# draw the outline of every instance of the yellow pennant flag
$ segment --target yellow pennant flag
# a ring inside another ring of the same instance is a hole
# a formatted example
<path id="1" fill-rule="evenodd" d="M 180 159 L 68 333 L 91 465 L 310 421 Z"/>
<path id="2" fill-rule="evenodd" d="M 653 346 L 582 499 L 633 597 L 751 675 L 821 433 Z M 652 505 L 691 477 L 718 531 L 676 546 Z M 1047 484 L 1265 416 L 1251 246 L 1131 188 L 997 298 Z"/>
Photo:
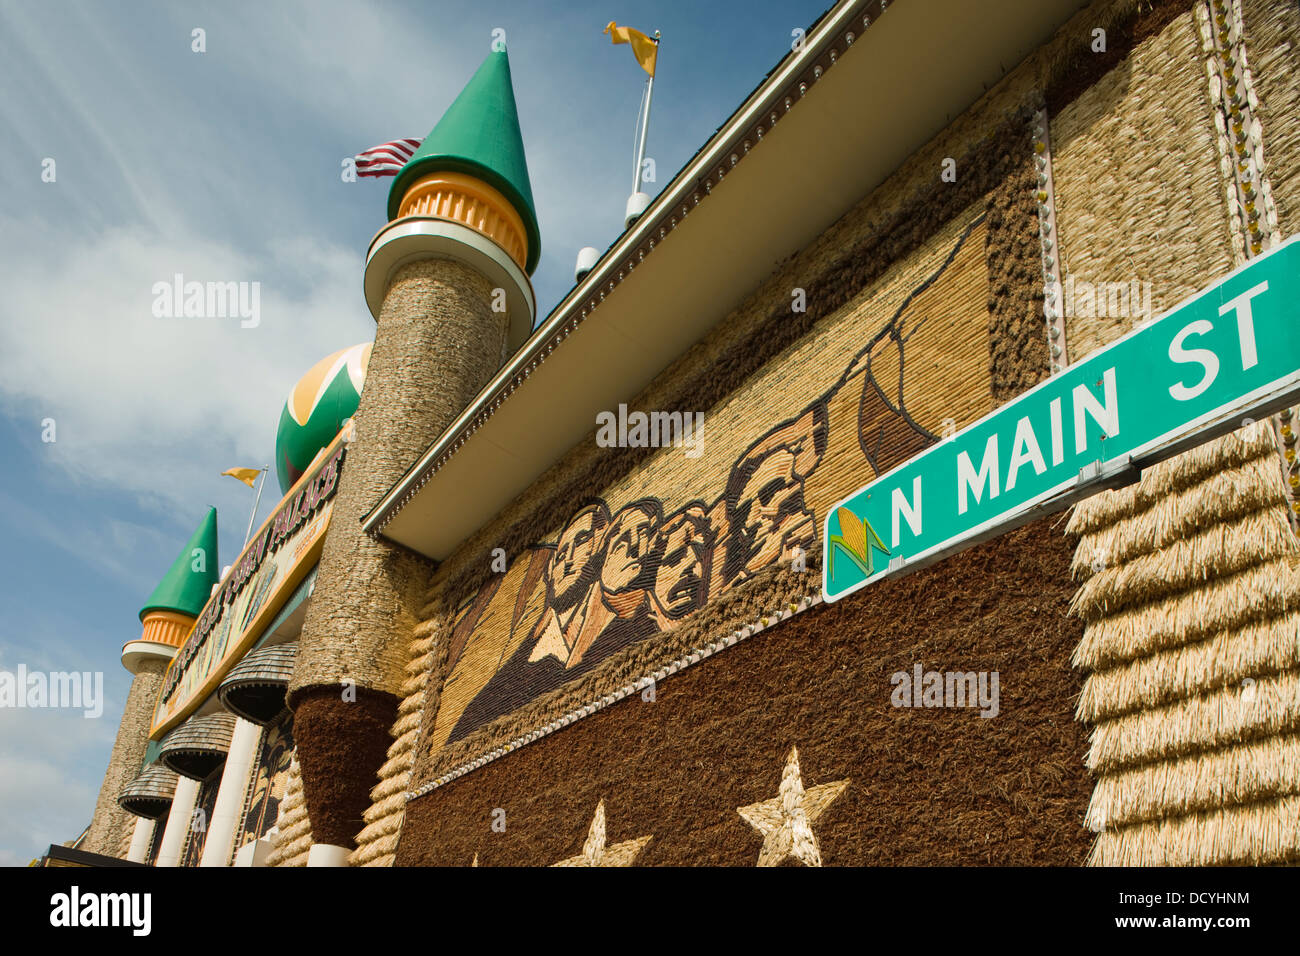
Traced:
<path id="1" fill-rule="evenodd" d="M 251 488 L 255 486 L 256 479 L 261 473 L 263 469 L 235 467 L 222 472 L 223 477 L 227 475 L 235 478 L 243 482 Z"/>
<path id="2" fill-rule="evenodd" d="M 630 44 L 638 63 L 652 78 L 655 74 L 657 51 L 657 43 L 645 34 L 632 28 L 618 26 L 611 20 L 603 32 L 610 35 L 614 44 Z"/>

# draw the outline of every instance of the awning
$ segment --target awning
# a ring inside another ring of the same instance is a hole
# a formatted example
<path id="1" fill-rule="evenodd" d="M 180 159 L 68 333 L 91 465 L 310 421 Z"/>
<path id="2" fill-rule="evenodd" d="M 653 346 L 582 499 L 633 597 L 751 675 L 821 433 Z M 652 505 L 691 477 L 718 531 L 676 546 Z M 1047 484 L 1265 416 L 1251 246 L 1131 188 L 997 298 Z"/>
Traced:
<path id="1" fill-rule="evenodd" d="M 251 652 L 234 667 L 218 687 L 218 697 L 224 707 L 239 717 L 259 725 L 266 725 L 272 721 L 284 710 L 287 686 L 293 670 L 297 647 L 297 641 L 261 647 Z"/>
<path id="2" fill-rule="evenodd" d="M 183 723 L 165 738 L 160 749 L 160 762 L 183 776 L 198 780 L 204 780 L 224 762 L 235 724 L 235 717 L 230 714 L 215 714 L 207 716 L 192 718 Z"/>
<path id="3" fill-rule="evenodd" d="M 117 801 L 122 808 L 133 814 L 147 819 L 156 820 L 163 816 L 170 809 L 178 777 L 174 771 L 157 763 L 149 764 L 119 795 Z"/>

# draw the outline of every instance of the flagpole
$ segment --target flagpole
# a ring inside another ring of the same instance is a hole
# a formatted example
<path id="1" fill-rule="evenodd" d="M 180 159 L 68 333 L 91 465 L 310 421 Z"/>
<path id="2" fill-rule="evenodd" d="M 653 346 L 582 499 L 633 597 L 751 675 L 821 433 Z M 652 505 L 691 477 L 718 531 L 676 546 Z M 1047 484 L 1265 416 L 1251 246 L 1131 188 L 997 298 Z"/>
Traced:
<path id="1" fill-rule="evenodd" d="M 260 502 L 260 497 L 265 480 L 266 475 L 269 470 L 269 466 L 265 466 L 261 471 L 261 475 L 258 482 L 257 493 L 245 537 L 244 546 L 246 546 L 251 535 L 253 525 Z"/>
<path id="2" fill-rule="evenodd" d="M 634 179 L 633 194 L 640 192 L 641 180 L 641 170 L 645 154 L 647 129 L 653 91 L 654 76 L 652 73 L 648 79 L 644 110 L 638 137 L 637 154 L 634 172 Z M 657 48 L 661 34 L 656 29 L 654 38 Z"/>

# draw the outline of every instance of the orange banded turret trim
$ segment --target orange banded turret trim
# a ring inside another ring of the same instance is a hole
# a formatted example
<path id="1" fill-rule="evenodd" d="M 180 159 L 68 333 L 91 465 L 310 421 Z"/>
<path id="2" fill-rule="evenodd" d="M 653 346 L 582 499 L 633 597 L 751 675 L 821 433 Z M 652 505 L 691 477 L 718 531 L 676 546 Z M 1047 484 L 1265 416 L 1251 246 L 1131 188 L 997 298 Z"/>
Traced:
<path id="1" fill-rule="evenodd" d="M 436 217 L 465 225 L 495 242 L 523 269 L 527 258 L 527 241 L 523 220 L 513 207 L 499 191 L 471 176 L 453 172 L 439 172 L 417 179 L 404 196 L 399 207 L 399 217 L 416 215 Z"/>
<path id="2" fill-rule="evenodd" d="M 142 634 L 138 640 L 168 645 L 179 648 L 184 642 L 197 618 L 170 611 L 156 610 L 149 613 L 144 617 Z"/>

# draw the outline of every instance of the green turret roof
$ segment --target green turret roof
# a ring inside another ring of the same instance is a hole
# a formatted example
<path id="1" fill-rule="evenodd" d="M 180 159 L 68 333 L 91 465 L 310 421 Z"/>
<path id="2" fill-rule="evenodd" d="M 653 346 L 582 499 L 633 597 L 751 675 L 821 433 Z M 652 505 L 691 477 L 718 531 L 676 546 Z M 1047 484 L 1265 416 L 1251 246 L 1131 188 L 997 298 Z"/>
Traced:
<path id="1" fill-rule="evenodd" d="M 439 171 L 460 172 L 476 176 L 503 193 L 523 219 L 528 239 L 526 270 L 530 275 L 535 270 L 540 251 L 540 237 L 513 91 L 508 55 L 503 51 L 490 53 L 474 75 L 409 161 L 396 176 L 390 191 L 388 210 L 389 220 L 395 219 L 403 196 L 415 179 Z"/>
<path id="2" fill-rule="evenodd" d="M 172 611 L 197 617 L 208 600 L 213 586 L 219 579 L 217 519 L 215 506 L 210 508 L 207 514 L 157 586 L 140 612 L 141 620 L 149 612 L 157 610 Z"/>

